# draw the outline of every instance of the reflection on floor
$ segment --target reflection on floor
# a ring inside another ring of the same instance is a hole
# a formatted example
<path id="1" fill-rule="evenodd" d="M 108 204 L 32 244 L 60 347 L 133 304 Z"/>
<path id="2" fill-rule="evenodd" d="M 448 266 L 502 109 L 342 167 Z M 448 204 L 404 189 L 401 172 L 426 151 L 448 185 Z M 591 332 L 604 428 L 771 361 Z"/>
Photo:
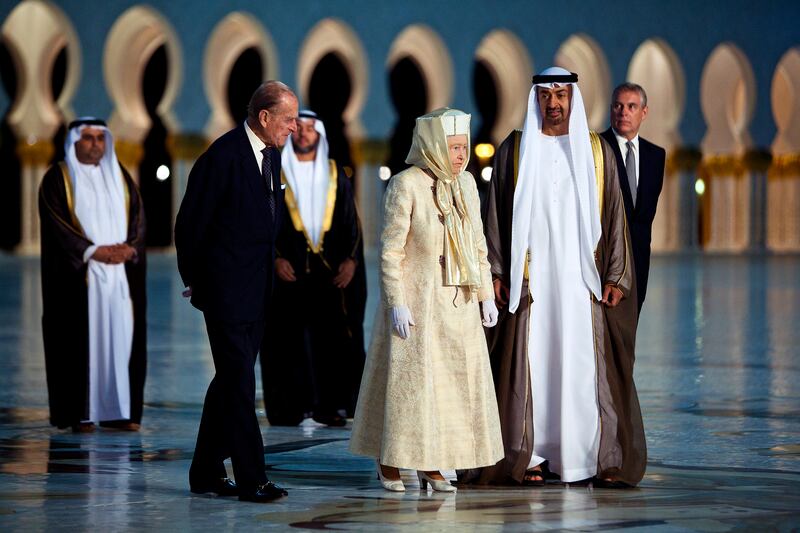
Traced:
<path id="1" fill-rule="evenodd" d="M 110 530 L 139 529 L 178 530 L 230 528 L 367 530 L 512 531 L 614 529 L 668 531 L 793 530 L 800 525 L 800 257 L 655 257 L 637 345 L 637 379 L 649 445 L 649 467 L 640 488 L 624 491 L 550 485 L 544 488 L 463 490 L 448 495 L 420 492 L 413 473 L 404 471 L 407 493 L 392 495 L 379 488 L 371 461 L 347 453 L 348 428 L 269 428 L 261 412 L 269 476 L 289 488 L 291 497 L 269 505 L 240 503 L 233 499 L 193 496 L 188 491 L 187 476 L 204 394 L 213 371 L 201 317 L 182 300 L 172 255 L 152 255 L 149 276 L 149 365 L 143 431 L 133 434 L 102 430 L 80 436 L 49 428 L 40 325 L 41 311 L 37 260 L 0 256 L 0 528 L 4 530 L 83 529 Z"/>

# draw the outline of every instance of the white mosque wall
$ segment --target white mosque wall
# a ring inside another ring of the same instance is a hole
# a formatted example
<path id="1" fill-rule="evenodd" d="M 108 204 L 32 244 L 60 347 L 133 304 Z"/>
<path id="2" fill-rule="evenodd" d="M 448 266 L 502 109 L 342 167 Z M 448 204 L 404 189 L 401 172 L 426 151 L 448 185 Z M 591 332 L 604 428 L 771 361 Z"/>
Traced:
<path id="1" fill-rule="evenodd" d="M 498 29 L 490 32 L 482 39 L 475 53 L 475 61 L 483 61 L 488 65 L 493 76 L 498 95 L 498 107 L 496 120 L 491 136 L 494 144 L 499 145 L 512 130 L 522 128 L 526 114 L 527 99 L 531 84 L 531 78 L 534 73 L 533 61 L 521 40 L 513 33 L 505 29 Z"/>
<path id="2" fill-rule="evenodd" d="M 15 102 L 4 100 L 18 139 L 35 143 L 19 150 L 24 160 L 41 162 L 23 168 L 23 248 L 36 249 L 35 188 L 53 149 L 49 142 L 59 124 L 77 115 L 109 116 L 121 157 L 133 170 L 150 124 L 141 95 L 141 75 L 153 51 L 164 44 L 170 57 L 167 88 L 158 111 L 179 149 L 173 198 L 180 199 L 184 175 L 207 142 L 231 125 L 223 95 L 231 64 L 244 47 L 255 46 L 265 59 L 265 78 L 278 77 L 296 88 L 302 99 L 316 63 L 326 52 L 335 52 L 350 72 L 354 93 L 344 114 L 354 153 L 369 155 L 359 165 L 358 194 L 362 216 L 372 225 L 379 226 L 381 184 L 376 180 L 393 119 L 387 72 L 401 57 L 410 57 L 421 69 L 429 95 L 429 109 L 446 105 L 472 110 L 471 72 L 476 58 L 489 65 L 498 91 L 498 117 L 491 137 L 497 142 L 522 122 L 534 56 L 542 69 L 552 62 L 579 72 L 592 128 L 606 129 L 611 88 L 626 77 L 645 86 L 650 98 L 650 114 L 641 134 L 666 147 L 670 155 L 703 152 L 700 170 L 683 160 L 669 166 L 652 242 L 656 252 L 690 249 L 686 219 L 699 207 L 708 249 L 734 251 L 756 248 L 765 223 L 768 248 L 775 250 L 800 250 L 798 225 L 789 214 L 798 212 L 796 181 L 773 179 L 797 167 L 798 137 L 797 35 L 791 21 L 800 18 L 800 4 L 780 0 L 754 13 L 743 0 L 733 0 L 723 14 L 713 3 L 693 6 L 693 17 L 681 18 L 678 0 L 623 6 L 567 1 L 561 8 L 587 19 L 578 34 L 570 23 L 538 24 L 537 2 L 519 5 L 512 11 L 480 0 L 409 1 L 402 7 L 358 0 L 320 5 L 314 10 L 299 2 L 276 10 L 255 0 L 241 0 L 233 7 L 219 2 L 202 7 L 187 1 L 155 1 L 147 5 L 128 1 L 91 5 L 79 0 L 60 0 L 57 5 L 41 0 L 25 0 L 16 5 L 0 5 L 3 41 L 13 56 L 20 84 Z M 66 46 L 69 59 L 65 86 L 57 102 L 48 93 L 53 59 Z M 774 157 L 770 174 L 754 172 L 748 154 L 769 147 Z M 692 196 L 693 179 L 709 174 L 706 195 Z M 770 208 L 758 197 L 763 186 Z"/>
<path id="3" fill-rule="evenodd" d="M 772 147 L 773 159 L 767 181 L 767 246 L 770 250 L 783 252 L 790 251 L 800 251 L 800 46 L 795 46 L 784 54 L 774 72 L 771 89 L 771 103 L 777 131 Z"/>
<path id="4" fill-rule="evenodd" d="M 362 139 L 367 136 L 360 118 L 369 90 L 369 72 L 366 52 L 359 38 L 352 28 L 342 20 L 327 17 L 315 25 L 305 38 L 301 47 L 296 71 L 298 91 L 302 102 L 308 102 L 311 78 L 316 66 L 323 57 L 329 53 L 335 53 L 346 68 L 351 80 L 351 95 L 343 114 L 346 136 L 355 139 Z"/>
<path id="5" fill-rule="evenodd" d="M 591 36 L 584 34 L 574 34 L 565 41 L 558 50 L 554 59 L 555 64 L 572 72 L 579 73 L 578 85 L 582 94 L 590 128 L 597 131 L 603 131 L 608 125 L 609 102 L 612 88 L 608 62 L 599 44 Z"/>
<path id="6" fill-rule="evenodd" d="M 237 11 L 229 14 L 216 25 L 205 47 L 203 58 L 203 85 L 210 109 L 209 117 L 203 130 L 207 139 L 215 139 L 234 127 L 234 120 L 228 107 L 226 90 L 233 66 L 242 53 L 249 48 L 255 48 L 262 59 L 263 71 L 263 81 L 279 78 L 279 54 L 273 39 L 256 17 L 249 13 Z"/>
<path id="7" fill-rule="evenodd" d="M 652 249 L 656 252 L 675 251 L 689 247 L 692 243 L 683 237 L 688 234 L 681 231 L 681 224 L 685 217 L 693 217 L 693 205 L 696 200 L 693 181 L 682 175 L 687 170 L 674 164 L 675 149 L 681 146 L 679 124 L 683 115 L 685 96 L 685 75 L 677 55 L 665 40 L 658 38 L 646 39 L 638 48 L 631 59 L 628 69 L 627 79 L 644 87 L 648 97 L 648 113 L 640 130 L 641 136 L 666 149 L 668 160 L 672 159 L 666 170 L 657 212 L 652 229 Z"/>
<path id="8" fill-rule="evenodd" d="M 732 43 L 722 43 L 716 47 L 707 60 L 701 81 L 701 98 L 702 110 L 707 126 L 707 130 L 701 144 L 704 172 L 708 197 L 704 223 L 708 227 L 705 245 L 708 250 L 733 252 L 748 249 L 753 237 L 751 229 L 753 181 L 757 177 L 745 164 L 744 157 L 753 144 L 748 129 L 753 113 L 756 97 L 755 79 L 749 61 L 742 51 Z"/>
<path id="9" fill-rule="evenodd" d="M 143 154 L 142 142 L 150 130 L 152 122 L 145 105 L 142 82 L 145 69 L 154 52 L 161 46 L 165 46 L 169 66 L 164 94 L 156 110 L 168 131 L 173 132 L 180 131 L 180 125 L 173 111 L 173 105 L 181 88 L 183 67 L 182 48 L 176 31 L 165 17 L 151 6 L 138 5 L 128 9 L 118 17 L 109 31 L 104 48 L 103 65 L 106 87 L 114 105 L 108 124 L 115 136 L 117 153 L 120 160 L 129 170 L 134 180 L 138 182 L 138 167 Z"/>
<path id="10" fill-rule="evenodd" d="M 13 60 L 18 79 L 17 98 L 11 105 L 8 114 L 8 121 L 19 142 L 17 149 L 21 162 L 20 201 L 21 205 L 20 242 L 15 251 L 22 254 L 38 254 L 39 226 L 37 206 L 38 185 L 53 154 L 52 138 L 61 124 L 74 116 L 71 105 L 81 74 L 81 60 L 80 45 L 75 29 L 66 14 L 53 3 L 41 0 L 31 0 L 17 5 L 4 21 L 0 32 Z M 54 63 L 58 55 L 66 47 L 68 60 L 65 83 L 58 100 L 54 99 L 51 86 L 51 77 Z"/>

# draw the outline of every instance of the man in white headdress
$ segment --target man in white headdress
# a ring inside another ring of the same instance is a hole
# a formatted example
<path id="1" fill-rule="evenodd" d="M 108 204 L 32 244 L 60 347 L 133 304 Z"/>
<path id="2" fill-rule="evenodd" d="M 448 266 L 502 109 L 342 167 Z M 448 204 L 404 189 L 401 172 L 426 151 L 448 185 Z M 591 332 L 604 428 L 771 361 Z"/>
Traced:
<path id="1" fill-rule="evenodd" d="M 497 150 L 486 212 L 486 231 L 496 299 L 502 309 L 499 326 L 488 335 L 504 440 L 505 459 L 493 467 L 461 474 L 464 482 L 544 485 L 547 470 L 569 483 L 596 477 L 596 485 L 612 486 L 635 485 L 643 475 L 646 457 L 640 410 L 632 376 L 636 319 L 636 298 L 633 292 L 633 267 L 615 157 L 611 147 L 594 132 L 590 133 L 576 74 L 554 66 L 533 77 L 524 130 L 512 132 Z M 613 315 L 605 310 L 616 307 Z"/>
<path id="2" fill-rule="evenodd" d="M 69 125 L 65 149 L 65 160 L 53 165 L 44 176 L 39 191 L 39 211 L 41 223 L 41 262 L 43 313 L 42 321 L 51 423 L 60 428 L 70 427 L 77 432 L 91 432 L 96 424 L 126 430 L 138 430 L 141 422 L 146 365 L 145 220 L 140 193 L 128 173 L 117 161 L 112 135 L 103 121 L 91 117 L 74 121 Z"/>
<path id="3" fill-rule="evenodd" d="M 331 426 L 344 426 L 347 420 L 338 412 L 353 408 L 351 396 L 357 394 L 364 363 L 363 332 L 363 310 L 366 296 L 361 233 L 349 179 L 329 154 L 324 124 L 313 111 L 303 110 L 298 115 L 297 130 L 289 137 L 281 155 L 282 182 L 285 186 L 285 217 L 277 240 L 275 269 L 277 277 L 274 298 L 277 315 L 268 322 L 275 333 L 265 335 L 261 350 L 264 399 L 268 419 L 272 425 L 296 425 L 309 416 L 319 423 Z"/>

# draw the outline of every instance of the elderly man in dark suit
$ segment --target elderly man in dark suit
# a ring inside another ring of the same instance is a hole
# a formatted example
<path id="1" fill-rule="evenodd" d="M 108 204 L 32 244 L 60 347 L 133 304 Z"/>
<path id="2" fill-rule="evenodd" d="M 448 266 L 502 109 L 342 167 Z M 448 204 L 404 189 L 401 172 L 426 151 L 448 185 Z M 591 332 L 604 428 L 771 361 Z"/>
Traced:
<path id="1" fill-rule="evenodd" d="M 217 139 L 198 159 L 189 176 L 187 188 L 176 220 L 175 237 L 179 272 L 187 289 L 184 293 L 204 315 L 216 372 L 207 392 L 193 460 L 189 475 L 191 491 L 195 493 L 215 493 L 221 496 L 237 496 L 243 501 L 266 502 L 286 495 L 286 491 L 266 479 L 262 434 L 255 412 L 255 360 L 262 338 L 272 290 L 276 240 L 284 207 L 280 178 L 280 155 L 277 150 L 295 130 L 298 107 L 297 99 L 289 87 L 279 81 L 267 81 L 257 89 L 250 100 L 246 122 Z M 227 478 L 224 460 L 231 458 L 236 483 Z"/>
<path id="2" fill-rule="evenodd" d="M 646 296 L 651 250 L 651 228 L 656 213 L 658 199 L 662 188 L 665 164 L 665 150 L 639 136 L 639 129 L 647 114 L 647 97 L 643 87 L 633 83 L 624 83 L 615 88 L 612 96 L 611 111 L 611 127 L 600 135 L 608 141 L 615 153 L 627 220 L 631 237 L 636 277 L 636 289 L 639 313 Z"/>

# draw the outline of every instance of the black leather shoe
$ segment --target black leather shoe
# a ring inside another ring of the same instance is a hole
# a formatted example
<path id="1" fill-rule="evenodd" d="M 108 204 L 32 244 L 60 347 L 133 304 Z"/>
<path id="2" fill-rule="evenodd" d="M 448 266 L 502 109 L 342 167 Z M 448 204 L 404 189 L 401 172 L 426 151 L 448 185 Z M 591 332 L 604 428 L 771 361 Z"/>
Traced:
<path id="1" fill-rule="evenodd" d="M 196 485 L 192 485 L 190 488 L 191 492 L 196 494 L 215 493 L 219 496 L 235 496 L 239 495 L 239 489 L 234 481 L 226 477 L 227 478 L 220 478 L 208 484 Z"/>
<path id="2" fill-rule="evenodd" d="M 280 486 L 268 481 L 268 482 L 258 487 L 255 492 L 239 494 L 239 500 L 260 503 L 264 503 L 272 501 L 288 495 L 288 492 Z"/>

